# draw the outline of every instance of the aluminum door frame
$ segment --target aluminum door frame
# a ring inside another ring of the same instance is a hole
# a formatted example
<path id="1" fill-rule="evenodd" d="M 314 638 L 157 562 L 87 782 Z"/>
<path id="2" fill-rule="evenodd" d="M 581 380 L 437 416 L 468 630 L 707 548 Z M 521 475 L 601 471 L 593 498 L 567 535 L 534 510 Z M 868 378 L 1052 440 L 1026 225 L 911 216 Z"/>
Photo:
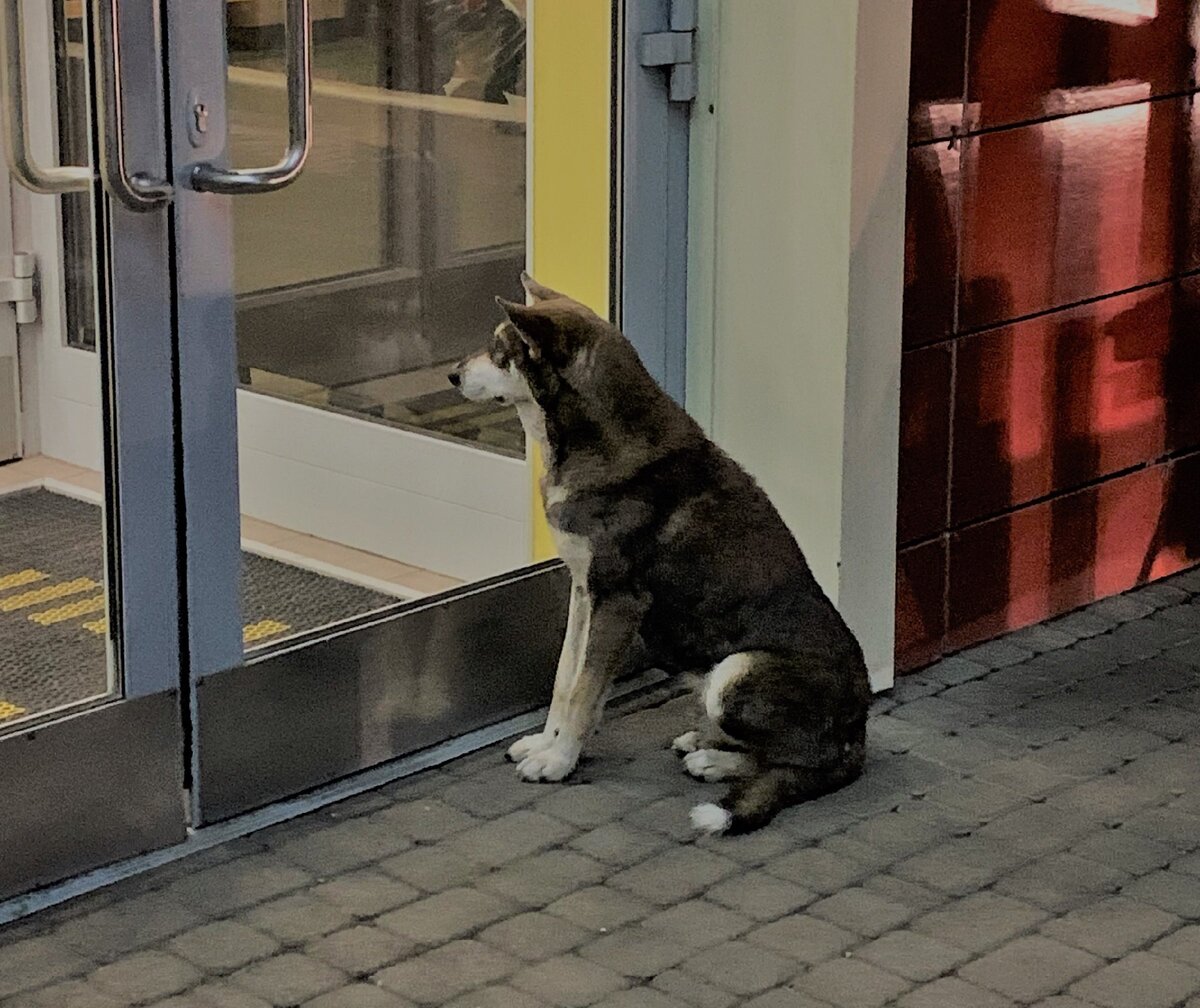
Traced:
<path id="1" fill-rule="evenodd" d="M 243 657 L 237 599 L 239 537 L 231 199 L 180 190 L 175 201 L 181 416 L 191 703 L 190 773 L 193 821 L 198 825 L 213 823 L 545 705 L 565 624 L 567 579 L 560 561 L 544 562 L 303 636 L 261 657 Z M 641 216 L 634 208 L 667 202 L 665 189 L 656 198 L 652 188 L 672 182 L 671 208 L 682 198 L 686 225 L 687 141 L 679 145 L 680 109 L 670 110 L 674 153 L 683 160 L 626 195 L 631 176 L 648 169 L 631 152 L 644 151 L 660 114 L 630 112 L 666 99 L 665 86 L 634 87 L 629 74 L 662 75 L 627 64 L 631 25 L 652 26 L 653 19 L 629 12 L 643 7 L 662 12 L 661 0 L 614 0 L 613 39 L 620 42 L 613 68 L 614 135 L 612 177 L 613 263 L 675 253 L 672 293 L 650 276 L 624 293 L 616 276 L 613 305 L 634 327 L 644 353 L 651 344 L 637 334 L 672 331 L 673 363 L 649 361 L 652 370 L 682 396 L 684 247 L 678 230 Z M 166 0 L 172 107 L 177 113 L 202 100 L 208 115 L 208 131 L 198 138 L 177 121 L 173 146 L 178 178 L 200 161 L 227 164 L 225 67 L 210 54 L 224 51 L 224 13 L 220 5 Z"/>
<path id="2" fill-rule="evenodd" d="M 99 353 L 105 423 L 105 566 L 109 593 L 110 655 L 122 674 L 122 698 L 71 711 L 0 737 L 0 797 L 7 812 L 0 819 L 0 898 L 17 895 L 111 862 L 181 841 L 186 835 L 180 706 L 179 576 L 176 515 L 175 351 L 171 289 L 169 218 L 165 212 L 135 213 L 108 200 L 97 182 L 92 203 L 105 226 L 96 228 L 97 298 L 104 338 Z M 119 23 L 129 114 L 124 135 L 133 168 L 165 174 L 160 25 L 155 5 L 122 4 Z M 50 75 L 42 75 L 30 85 L 53 87 Z M 97 163 L 97 139 L 93 133 L 93 164 Z"/>

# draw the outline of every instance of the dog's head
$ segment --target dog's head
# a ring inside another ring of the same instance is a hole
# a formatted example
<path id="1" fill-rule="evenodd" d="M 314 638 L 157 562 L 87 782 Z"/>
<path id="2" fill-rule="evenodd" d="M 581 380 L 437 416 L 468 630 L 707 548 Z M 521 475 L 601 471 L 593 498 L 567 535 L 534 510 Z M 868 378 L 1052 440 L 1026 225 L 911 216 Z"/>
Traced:
<path id="1" fill-rule="evenodd" d="M 607 328 L 607 324 L 582 304 L 538 283 L 525 272 L 520 278 L 532 304 L 523 305 L 497 298 L 505 317 L 482 349 L 458 362 L 447 377 L 467 399 L 478 401 L 494 400 L 512 404 L 537 401 L 584 366 L 590 348 Z"/>

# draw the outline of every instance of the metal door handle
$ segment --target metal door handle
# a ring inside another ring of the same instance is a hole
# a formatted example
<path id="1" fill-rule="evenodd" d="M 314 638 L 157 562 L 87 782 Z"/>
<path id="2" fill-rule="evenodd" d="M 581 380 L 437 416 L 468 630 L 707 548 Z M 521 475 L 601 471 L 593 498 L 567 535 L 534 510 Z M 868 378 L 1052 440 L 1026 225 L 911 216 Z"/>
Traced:
<path id="1" fill-rule="evenodd" d="M 155 209 L 171 199 L 174 190 L 168 181 L 152 178 L 142 173 L 130 174 L 127 169 L 124 135 L 124 108 L 122 82 L 118 0 L 93 0 L 93 53 L 101 86 L 98 107 L 98 128 L 102 179 L 109 195 L 131 210 L 142 211 Z"/>
<path id="2" fill-rule="evenodd" d="M 269 168 L 223 169 L 209 163 L 196 164 L 191 173 L 191 186 L 198 191 L 235 195 L 268 192 L 282 188 L 295 180 L 303 169 L 311 147 L 312 119 L 311 77 L 312 35 L 309 0 L 286 0 L 285 46 L 287 53 L 287 77 L 289 145 L 281 161 Z"/>
<path id="3" fill-rule="evenodd" d="M 33 160 L 27 145 L 28 129 L 25 94 L 22 2 L 18 0 L 0 0 L 0 60 L 3 64 L 3 94 L 0 103 L 0 122 L 9 170 L 18 182 L 32 191 L 45 194 L 54 194 L 88 189 L 94 177 L 92 169 L 86 166 L 41 166 Z"/>

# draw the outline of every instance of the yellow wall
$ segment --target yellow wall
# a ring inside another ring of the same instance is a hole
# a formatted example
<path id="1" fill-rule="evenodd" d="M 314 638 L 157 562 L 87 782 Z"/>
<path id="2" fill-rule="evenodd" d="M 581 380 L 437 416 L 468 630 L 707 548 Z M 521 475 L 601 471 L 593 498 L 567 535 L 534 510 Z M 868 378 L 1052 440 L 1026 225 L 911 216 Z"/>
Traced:
<path id="1" fill-rule="evenodd" d="M 540 282 L 571 295 L 606 316 L 608 312 L 611 246 L 610 221 L 611 116 L 612 112 L 612 0 L 533 0 L 531 5 L 532 67 L 531 133 L 532 187 L 531 272 Z M 536 482 L 543 464 L 535 448 L 531 458 L 534 518 L 533 551 L 535 561 L 554 556 L 556 551 L 543 514 Z"/>

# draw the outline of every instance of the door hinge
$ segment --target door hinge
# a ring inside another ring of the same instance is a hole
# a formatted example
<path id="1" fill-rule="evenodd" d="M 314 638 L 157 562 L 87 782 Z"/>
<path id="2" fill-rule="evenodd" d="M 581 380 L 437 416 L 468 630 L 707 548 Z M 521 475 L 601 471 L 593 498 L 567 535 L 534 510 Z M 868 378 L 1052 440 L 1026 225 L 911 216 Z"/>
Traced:
<path id="1" fill-rule="evenodd" d="M 36 257 L 31 253 L 18 252 L 13 255 L 12 276 L 0 276 L 0 301 L 13 304 L 16 315 L 16 320 L 20 325 L 37 321 L 37 294 Z"/>
<path id="2" fill-rule="evenodd" d="M 644 33 L 640 37 L 639 64 L 643 67 L 662 67 L 668 70 L 668 97 L 671 102 L 692 102 L 697 96 L 696 56 L 696 33 L 698 22 L 698 0 L 670 0 L 670 30 Z"/>

